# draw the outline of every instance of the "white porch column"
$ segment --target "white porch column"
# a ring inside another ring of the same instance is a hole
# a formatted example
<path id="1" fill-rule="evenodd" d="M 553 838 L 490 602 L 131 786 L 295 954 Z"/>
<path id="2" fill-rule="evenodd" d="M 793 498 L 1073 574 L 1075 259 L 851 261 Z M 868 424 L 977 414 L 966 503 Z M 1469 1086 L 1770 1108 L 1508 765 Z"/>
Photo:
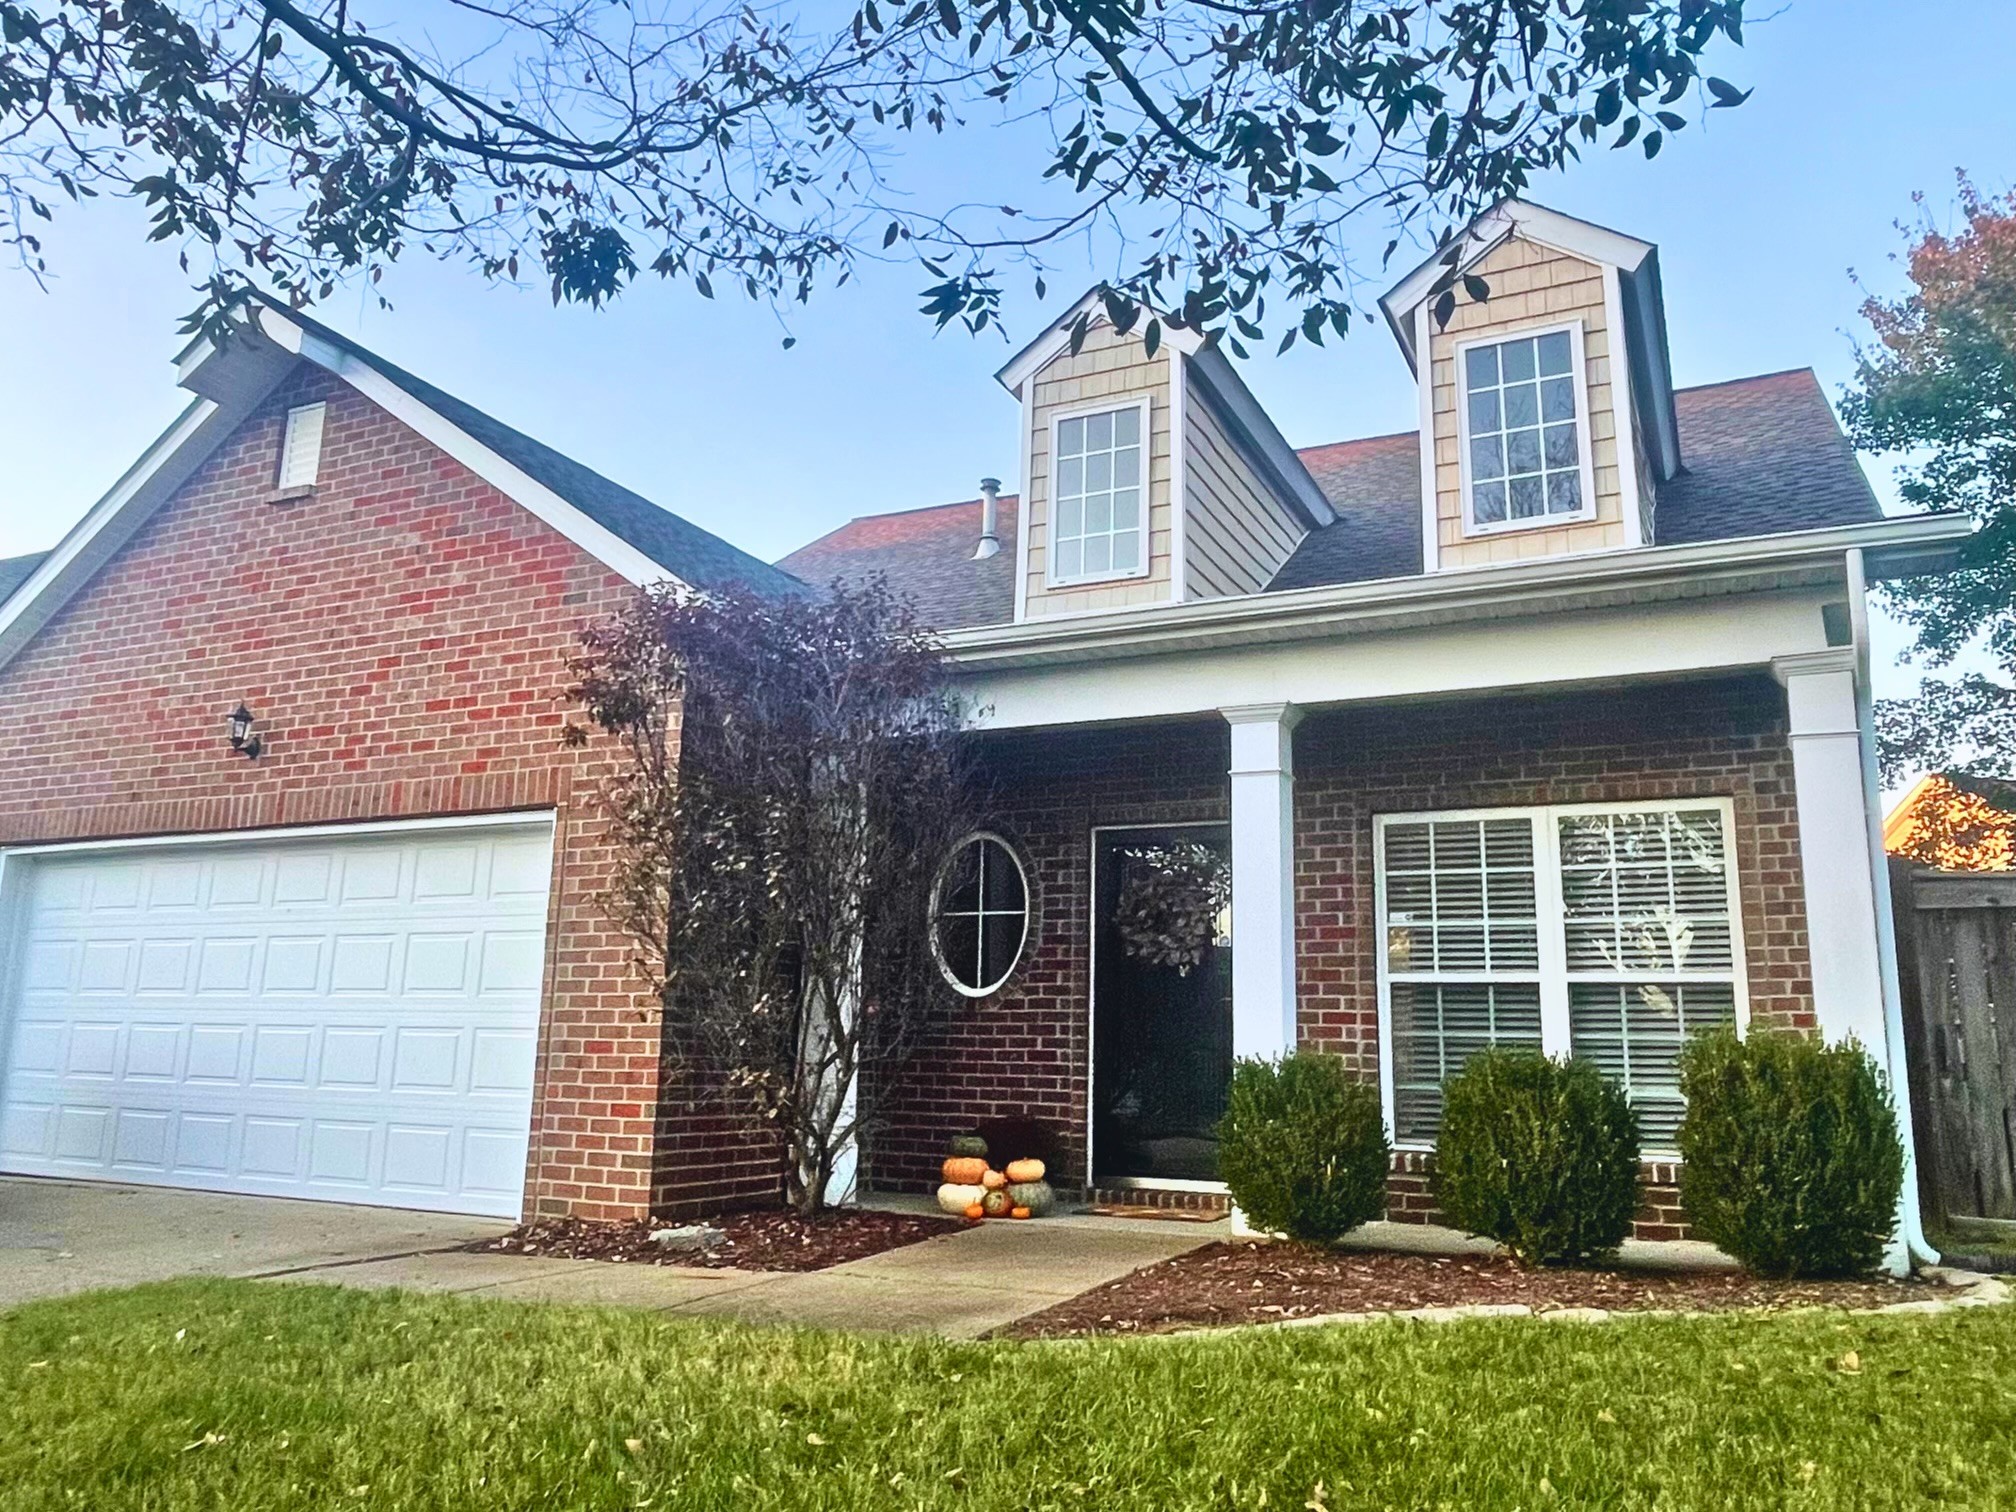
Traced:
<path id="1" fill-rule="evenodd" d="M 1854 649 L 1845 647 L 1778 658 L 1771 664 L 1787 695 L 1814 1007 L 1822 1033 L 1832 1043 L 1853 1035 L 1882 1064 L 1888 1064 L 1876 897 L 1870 851 Z"/>
<path id="2" fill-rule="evenodd" d="M 1237 1056 L 1274 1058 L 1290 1053 L 1296 1045 L 1296 991 L 1294 921 L 1294 846 L 1292 732 L 1302 712 L 1291 704 L 1276 703 L 1223 708 L 1231 733 L 1230 765 L 1233 953 L 1233 1049 Z"/>

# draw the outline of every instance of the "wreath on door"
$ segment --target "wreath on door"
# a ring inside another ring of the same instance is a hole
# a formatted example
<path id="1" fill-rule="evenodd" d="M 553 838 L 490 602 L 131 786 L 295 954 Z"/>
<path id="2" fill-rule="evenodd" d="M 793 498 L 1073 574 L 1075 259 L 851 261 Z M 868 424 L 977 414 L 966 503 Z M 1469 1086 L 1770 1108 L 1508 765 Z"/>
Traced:
<path id="1" fill-rule="evenodd" d="M 1221 937 L 1220 922 L 1232 894 L 1228 859 L 1211 848 L 1193 841 L 1122 850 L 1124 868 L 1113 920 L 1128 955 L 1147 964 L 1170 967 L 1185 976 L 1207 958 Z"/>

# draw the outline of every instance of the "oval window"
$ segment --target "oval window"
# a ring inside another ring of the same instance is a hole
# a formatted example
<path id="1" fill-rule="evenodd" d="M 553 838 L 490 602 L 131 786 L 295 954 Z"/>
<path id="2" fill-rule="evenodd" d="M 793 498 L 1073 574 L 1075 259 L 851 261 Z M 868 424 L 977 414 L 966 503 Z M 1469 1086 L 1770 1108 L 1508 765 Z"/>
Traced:
<path id="1" fill-rule="evenodd" d="M 1011 847 L 998 836 L 981 832 L 960 843 L 942 868 L 933 897 L 932 945 L 941 970 L 950 985 L 967 997 L 983 997 L 999 989 L 1014 970 L 1026 942 L 1029 918 L 1027 881 L 1020 862 Z"/>

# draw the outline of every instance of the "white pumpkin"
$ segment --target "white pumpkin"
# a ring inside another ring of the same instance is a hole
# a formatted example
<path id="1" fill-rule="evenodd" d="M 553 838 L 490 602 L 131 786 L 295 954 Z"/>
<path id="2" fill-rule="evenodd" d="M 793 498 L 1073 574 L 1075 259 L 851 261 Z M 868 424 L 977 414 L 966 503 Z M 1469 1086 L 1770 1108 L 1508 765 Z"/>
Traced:
<path id="1" fill-rule="evenodd" d="M 977 1183 L 969 1184 L 948 1182 L 938 1188 L 936 1196 L 938 1205 L 943 1211 L 956 1216 L 964 1216 L 968 1208 L 982 1202 L 986 1189 Z"/>

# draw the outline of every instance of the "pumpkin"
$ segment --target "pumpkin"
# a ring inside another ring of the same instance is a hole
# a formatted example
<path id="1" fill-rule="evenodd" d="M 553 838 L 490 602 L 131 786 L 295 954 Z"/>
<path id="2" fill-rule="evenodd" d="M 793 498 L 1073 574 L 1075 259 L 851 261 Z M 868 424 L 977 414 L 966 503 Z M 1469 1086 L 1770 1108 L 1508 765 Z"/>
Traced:
<path id="1" fill-rule="evenodd" d="M 987 1191 L 982 1200 L 983 1212 L 989 1217 L 998 1217 L 1006 1215 L 1013 1205 L 1005 1189 L 996 1188 Z"/>
<path id="2" fill-rule="evenodd" d="M 1024 1220 L 1031 1218 L 1032 1210 L 1027 1207 L 1012 1207 L 1010 1213 L 1011 1219 Z"/>
<path id="3" fill-rule="evenodd" d="M 953 1156 L 986 1158 L 989 1152 L 987 1141 L 979 1135 L 970 1133 L 954 1136 L 950 1143 L 950 1152 Z"/>
<path id="4" fill-rule="evenodd" d="M 968 1206 L 964 1211 L 963 1216 L 970 1220 L 977 1220 L 982 1218 L 985 1213 L 984 1205 L 980 1203 L 975 1203 Z"/>
<path id="5" fill-rule="evenodd" d="M 984 1189 L 976 1184 L 947 1183 L 937 1190 L 937 1202 L 941 1210 L 954 1215 L 963 1214 L 967 1208 L 979 1202 L 984 1194 Z"/>
<path id="6" fill-rule="evenodd" d="M 1042 1181 L 1046 1174 L 1046 1167 L 1043 1161 L 1036 1159 L 1021 1159 L 1008 1162 L 1005 1168 L 1007 1180 L 1012 1183 L 1032 1183 Z"/>
<path id="7" fill-rule="evenodd" d="M 1026 1183 L 1011 1183 L 1005 1190 L 1012 1206 L 1030 1209 L 1031 1216 L 1043 1216 L 1055 1207 L 1055 1192 L 1046 1180 Z"/>
<path id="8" fill-rule="evenodd" d="M 982 1186 L 989 1190 L 994 1190 L 1004 1187 L 1008 1184 L 1009 1178 L 1001 1172 L 993 1169 L 986 1169 L 980 1178 Z"/>
<path id="9" fill-rule="evenodd" d="M 955 1156 L 944 1160 L 941 1169 L 942 1180 L 949 1183 L 966 1184 L 979 1184 L 989 1172 L 987 1161 L 981 1157 L 969 1157 Z"/>

